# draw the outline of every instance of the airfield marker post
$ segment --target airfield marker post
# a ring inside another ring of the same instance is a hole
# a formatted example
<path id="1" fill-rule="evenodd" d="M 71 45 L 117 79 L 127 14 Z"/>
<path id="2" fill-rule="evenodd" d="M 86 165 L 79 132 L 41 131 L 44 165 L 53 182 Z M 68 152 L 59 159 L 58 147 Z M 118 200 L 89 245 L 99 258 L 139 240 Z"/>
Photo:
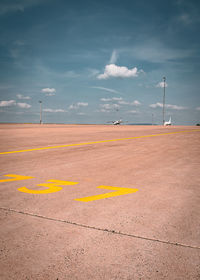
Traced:
<path id="1" fill-rule="evenodd" d="M 165 122 L 165 87 L 166 77 L 163 77 L 164 86 L 162 87 L 164 87 L 163 100 L 163 126 Z"/>
<path id="2" fill-rule="evenodd" d="M 39 101 L 40 105 L 40 124 L 42 124 L 42 101 Z"/>

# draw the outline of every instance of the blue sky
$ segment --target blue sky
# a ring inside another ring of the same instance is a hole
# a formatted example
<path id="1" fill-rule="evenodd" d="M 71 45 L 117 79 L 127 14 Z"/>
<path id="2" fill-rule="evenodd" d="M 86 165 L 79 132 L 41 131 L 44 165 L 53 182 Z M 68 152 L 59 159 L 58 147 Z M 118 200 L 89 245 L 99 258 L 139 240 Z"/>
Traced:
<path id="1" fill-rule="evenodd" d="M 105 123 L 112 120 L 121 119 L 130 123 L 151 123 L 153 113 L 154 123 L 162 124 L 163 77 L 166 76 L 166 121 L 171 116 L 174 124 L 187 125 L 193 125 L 200 121 L 199 65 L 200 59 L 200 41 L 199 37 L 200 25 L 200 2 L 192 0 L 171 0 L 167 1 L 157 0 L 126 0 L 122 1 L 114 0 L 94 0 L 90 1 L 50 0 L 6 0 L 0 2 L 0 59 L 1 63 L 0 74 L 0 122 L 39 122 L 40 116 L 40 109 L 38 101 L 42 100 L 43 116 L 43 122 L 64 123 Z"/>

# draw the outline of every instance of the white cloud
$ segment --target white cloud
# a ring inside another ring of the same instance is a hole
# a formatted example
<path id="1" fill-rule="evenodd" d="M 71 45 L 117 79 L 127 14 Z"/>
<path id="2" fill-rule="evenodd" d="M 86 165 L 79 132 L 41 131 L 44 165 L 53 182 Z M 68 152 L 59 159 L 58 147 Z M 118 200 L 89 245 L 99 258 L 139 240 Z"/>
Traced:
<path id="1" fill-rule="evenodd" d="M 60 109 L 53 109 L 47 108 L 42 110 L 45 112 L 56 113 L 61 112 L 59 113 L 68 112 L 66 110 Z"/>
<path id="2" fill-rule="evenodd" d="M 86 115 L 86 114 L 82 112 L 78 112 L 80 113 L 77 113 L 77 115 Z"/>
<path id="3" fill-rule="evenodd" d="M 6 107 L 13 106 L 17 106 L 21 108 L 30 108 L 31 106 L 30 104 L 24 103 L 18 103 L 14 100 L 11 100 L 7 101 L 1 101 L 0 103 L 0 107 Z"/>
<path id="4" fill-rule="evenodd" d="M 8 101 L 0 101 L 0 107 L 6 107 L 16 105 L 16 101 L 14 100 L 10 100 Z"/>
<path id="5" fill-rule="evenodd" d="M 17 106 L 21 108 L 27 108 L 25 109 L 31 108 L 31 105 L 26 103 L 17 103 Z"/>
<path id="6" fill-rule="evenodd" d="M 130 110 L 132 111 L 127 111 L 129 112 L 127 113 L 136 114 L 139 112 L 135 110 Z"/>
<path id="7" fill-rule="evenodd" d="M 46 93 L 55 93 L 56 92 L 55 88 L 45 88 L 41 90 L 41 92 Z"/>
<path id="8" fill-rule="evenodd" d="M 100 107 L 106 110 L 119 109 L 120 107 L 120 105 L 118 104 L 101 104 Z"/>
<path id="9" fill-rule="evenodd" d="M 181 110 L 188 109 L 186 107 L 174 105 L 169 104 L 165 104 L 165 107 L 169 109 L 177 110 Z M 163 104 L 161 103 L 157 103 L 149 105 L 151 108 L 163 108 Z"/>
<path id="10" fill-rule="evenodd" d="M 113 100 L 110 98 L 101 98 L 100 100 L 104 102 L 108 102 Z"/>
<path id="11" fill-rule="evenodd" d="M 138 101 L 136 100 L 132 102 L 131 105 L 138 106 L 142 104 Z"/>
<path id="12" fill-rule="evenodd" d="M 164 82 L 163 81 L 159 83 L 154 87 L 163 88 L 164 88 Z M 168 87 L 168 85 L 165 81 L 165 87 Z"/>
<path id="13" fill-rule="evenodd" d="M 166 106 L 166 108 L 177 110 L 184 110 L 188 108 L 186 107 L 180 106 L 168 104 L 164 105 Z"/>
<path id="14" fill-rule="evenodd" d="M 122 100 L 121 99 L 118 103 L 122 105 L 129 105 L 138 106 L 142 104 L 137 100 L 133 101 L 134 102 L 129 102 Z"/>
<path id="15" fill-rule="evenodd" d="M 78 102 L 77 105 L 78 107 L 82 106 L 86 107 L 84 106 L 88 106 L 88 103 L 84 102 Z"/>
<path id="16" fill-rule="evenodd" d="M 130 103 L 123 100 L 120 100 L 118 103 L 121 105 L 130 105 Z"/>
<path id="17" fill-rule="evenodd" d="M 140 102 L 136 100 L 132 102 L 130 102 L 124 101 L 122 97 L 114 97 L 112 98 L 101 98 L 100 100 L 104 102 L 116 101 L 118 104 L 123 105 L 129 105 L 138 106 L 142 104 Z"/>
<path id="18" fill-rule="evenodd" d="M 149 105 L 149 107 L 154 108 L 160 108 L 158 107 L 162 108 L 163 106 L 164 105 L 160 103 L 157 103 Z"/>
<path id="19" fill-rule="evenodd" d="M 113 97 L 112 100 L 119 101 L 123 100 L 123 98 L 121 97 Z"/>
<path id="20" fill-rule="evenodd" d="M 106 91 L 113 93 L 119 93 L 119 92 L 113 89 L 111 89 L 103 87 L 90 87 L 93 88 L 98 89 Z"/>
<path id="21" fill-rule="evenodd" d="M 110 65 L 106 65 L 105 68 L 104 73 L 97 76 L 98 79 L 107 79 L 112 77 L 119 78 L 128 78 L 137 77 L 140 71 L 135 67 L 131 69 L 126 68 L 128 67 L 122 66 L 118 66 L 114 64 L 108 64 Z"/>
<path id="22" fill-rule="evenodd" d="M 115 97 L 111 98 L 101 98 L 100 100 L 104 102 L 114 101 L 118 101 L 119 102 L 123 100 L 123 98 L 121 97 Z"/>
<path id="23" fill-rule="evenodd" d="M 28 100 L 32 98 L 29 96 L 23 96 L 22 94 L 18 94 L 16 95 L 18 99 Z"/>
<path id="24" fill-rule="evenodd" d="M 109 63 L 111 64 L 115 64 L 117 62 L 118 56 L 118 55 L 116 50 L 113 50 Z"/>
<path id="25" fill-rule="evenodd" d="M 78 103 L 70 105 L 69 108 L 70 109 L 77 109 L 81 107 L 85 107 L 88 106 L 88 103 L 84 102 L 78 102 Z"/>
<path id="26" fill-rule="evenodd" d="M 48 93 L 46 94 L 44 95 L 46 96 L 55 96 L 55 93 Z"/>

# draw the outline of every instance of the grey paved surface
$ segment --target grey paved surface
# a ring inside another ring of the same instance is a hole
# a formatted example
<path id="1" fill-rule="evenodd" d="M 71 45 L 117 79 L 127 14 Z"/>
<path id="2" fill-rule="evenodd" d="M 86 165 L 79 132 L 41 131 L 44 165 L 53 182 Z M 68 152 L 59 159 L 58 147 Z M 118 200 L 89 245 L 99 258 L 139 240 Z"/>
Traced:
<path id="1" fill-rule="evenodd" d="M 4 175 L 11 174 L 33 177 L 27 180 L 0 182 L 0 203 L 1 223 L 0 232 L 1 238 L 0 275 L 1 279 L 128 279 L 200 279 L 200 175 L 200 130 L 196 127 L 171 127 L 165 128 L 158 126 L 124 126 L 30 125 L 0 125 L 1 144 L 0 153 L 1 180 L 12 178 Z M 122 188 L 138 189 L 133 193 L 86 202 L 74 200 L 81 198 L 108 193 L 114 193 L 114 190 L 98 189 L 102 185 Z M 78 183 L 73 185 L 59 185 L 63 189 L 56 192 L 39 194 L 19 192 L 19 188 L 24 187 L 34 191 L 49 189 L 42 185 L 49 180 L 69 181 Z M 60 147 L 42 150 L 36 148 L 51 147 L 89 142 L 92 144 Z M 26 150 L 30 151 L 7 154 L 3 152 Z M 106 140 L 125 138 L 133 138 L 108 142 Z M 93 143 L 99 141 L 105 142 Z"/>

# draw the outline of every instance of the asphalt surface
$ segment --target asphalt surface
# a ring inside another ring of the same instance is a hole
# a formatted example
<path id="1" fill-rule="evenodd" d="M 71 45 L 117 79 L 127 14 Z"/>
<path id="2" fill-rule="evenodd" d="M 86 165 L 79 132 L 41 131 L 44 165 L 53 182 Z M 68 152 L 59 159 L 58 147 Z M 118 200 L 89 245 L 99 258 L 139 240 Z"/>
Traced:
<path id="1" fill-rule="evenodd" d="M 62 125 L 0 124 L 0 131 L 0 223 L 0 279 L 40 280 L 45 279 L 55 280 L 74 279 L 121 279 L 132 280 L 145 279 L 195 280 L 200 279 L 200 161 L 200 129 L 196 127 L 173 126 L 169 127 L 154 126 L 72 125 Z"/>

